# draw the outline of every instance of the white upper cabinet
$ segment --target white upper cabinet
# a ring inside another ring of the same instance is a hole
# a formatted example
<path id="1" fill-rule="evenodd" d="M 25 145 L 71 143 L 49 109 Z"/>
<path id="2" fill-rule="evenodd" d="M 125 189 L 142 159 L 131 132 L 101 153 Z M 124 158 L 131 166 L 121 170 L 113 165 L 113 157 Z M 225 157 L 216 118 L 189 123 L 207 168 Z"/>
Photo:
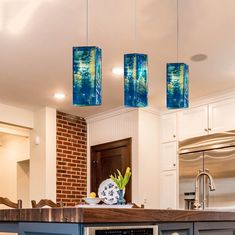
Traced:
<path id="1" fill-rule="evenodd" d="M 231 130 L 235 129 L 235 98 L 231 98 L 233 99 L 229 99 L 194 108 L 187 109 L 179 112 L 177 117 L 178 119 L 178 136 L 179 140 L 182 140 L 188 138 L 205 135 L 215 133 Z"/>
<path id="2" fill-rule="evenodd" d="M 214 133 L 226 131 L 235 129 L 235 98 L 231 98 L 233 99 L 230 99 L 214 103 L 213 103 L 209 105 L 209 133 Z"/>
<path id="3" fill-rule="evenodd" d="M 177 131 L 176 124 L 177 120 L 176 117 L 176 113 L 171 113 L 173 114 L 166 114 L 161 117 L 161 139 L 163 143 L 166 142 L 175 141 L 177 136 Z"/>
<path id="4" fill-rule="evenodd" d="M 208 108 L 207 104 L 202 106 L 188 109 L 178 112 L 178 134 L 179 140 L 182 140 L 188 138 L 205 135 L 208 134 Z"/>

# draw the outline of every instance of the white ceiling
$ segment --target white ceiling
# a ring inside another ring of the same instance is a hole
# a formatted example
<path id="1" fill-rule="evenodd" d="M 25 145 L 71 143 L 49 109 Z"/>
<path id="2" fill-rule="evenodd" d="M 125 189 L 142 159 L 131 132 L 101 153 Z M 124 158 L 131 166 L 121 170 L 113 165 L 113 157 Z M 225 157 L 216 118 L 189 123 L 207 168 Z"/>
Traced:
<path id="1" fill-rule="evenodd" d="M 81 116 L 87 116 L 123 105 L 123 77 L 111 74 L 112 67 L 123 65 L 123 53 L 134 52 L 134 0 L 89 0 L 89 45 L 95 45 L 101 47 L 103 52 L 103 104 L 99 107 L 73 107 L 71 103 L 72 85 L 72 46 L 86 45 L 86 0 L 0 0 L 0 102 L 26 108 L 35 109 L 45 105 L 57 108 L 62 111 Z M 234 27 L 235 17 L 235 0 L 179 0 L 179 60 L 189 64 L 190 72 L 190 99 L 196 99 L 200 97 L 230 89 L 235 87 L 235 31 Z M 136 45 L 136 52 L 147 53 L 149 57 L 149 104 L 155 108 L 161 108 L 165 106 L 165 72 L 167 62 L 176 62 L 176 0 L 136 0 L 136 24 L 137 28 Z M 22 23 L 22 29 L 16 34 L 9 32 L 9 24 L 15 21 Z M 208 60 L 201 62 L 192 62 L 189 57 L 200 53 L 207 54 Z M 53 95 L 57 91 L 64 91 L 67 96 L 65 101 L 59 102 L 54 100 Z M 25 18 L 25 11 L 31 2 L 37 2 L 29 15 Z"/>

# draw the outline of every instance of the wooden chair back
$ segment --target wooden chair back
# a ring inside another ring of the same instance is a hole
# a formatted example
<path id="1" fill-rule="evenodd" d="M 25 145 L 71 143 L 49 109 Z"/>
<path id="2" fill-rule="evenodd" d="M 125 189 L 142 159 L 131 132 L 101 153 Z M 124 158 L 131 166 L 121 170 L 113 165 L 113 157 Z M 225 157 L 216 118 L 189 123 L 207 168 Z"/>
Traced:
<path id="1" fill-rule="evenodd" d="M 33 208 L 41 208 L 45 206 L 54 207 L 63 207 L 63 202 L 57 203 L 56 203 L 51 200 L 47 199 L 41 199 L 37 204 L 35 200 L 33 200 L 31 201 L 32 207 Z"/>
<path id="2" fill-rule="evenodd" d="M 6 205 L 7 206 L 11 208 L 19 209 L 22 208 L 22 200 L 18 200 L 17 203 L 12 202 L 10 199 L 6 198 L 0 197 L 0 204 Z"/>

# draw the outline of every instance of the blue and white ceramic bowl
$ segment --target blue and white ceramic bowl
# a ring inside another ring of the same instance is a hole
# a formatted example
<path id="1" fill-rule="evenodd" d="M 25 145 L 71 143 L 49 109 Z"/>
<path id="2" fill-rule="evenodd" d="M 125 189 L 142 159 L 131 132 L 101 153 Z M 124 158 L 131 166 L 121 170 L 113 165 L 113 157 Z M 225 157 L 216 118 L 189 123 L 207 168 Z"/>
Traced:
<path id="1" fill-rule="evenodd" d="M 101 200 L 102 199 L 98 197 L 94 198 L 88 197 L 87 198 L 83 198 L 83 199 L 86 203 L 90 205 L 94 205 L 98 204 Z"/>

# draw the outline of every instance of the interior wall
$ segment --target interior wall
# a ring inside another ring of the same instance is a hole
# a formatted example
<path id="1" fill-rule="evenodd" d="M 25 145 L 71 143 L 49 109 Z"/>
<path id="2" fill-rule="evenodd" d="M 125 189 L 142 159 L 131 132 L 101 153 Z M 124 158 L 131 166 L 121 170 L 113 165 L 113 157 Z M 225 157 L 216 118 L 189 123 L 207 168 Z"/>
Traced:
<path id="1" fill-rule="evenodd" d="M 29 186 L 30 180 L 29 176 L 30 174 L 29 164 L 30 160 L 24 160 L 17 163 L 17 197 L 22 200 L 22 206 L 23 208 L 27 208 L 31 207 L 29 195 L 29 190 L 30 190 Z"/>
<path id="2" fill-rule="evenodd" d="M 87 178 L 86 174 L 87 170 L 87 127 L 86 122 L 84 118 L 79 117 L 61 112 L 57 112 L 57 174 L 57 202 L 61 201 L 67 206 L 73 206 L 83 201 L 82 198 L 86 197 L 87 191 Z"/>
<path id="3" fill-rule="evenodd" d="M 134 109 L 134 110 L 118 113 L 112 114 L 114 115 L 105 116 L 93 119 L 87 119 L 88 127 L 88 173 L 87 171 L 88 179 L 88 193 L 90 190 L 90 150 L 90 146 L 96 145 L 109 142 L 123 139 L 131 137 L 132 139 L 132 186 L 133 184 L 132 191 L 132 199 L 134 203 L 140 204 L 142 203 L 139 198 L 138 177 L 138 162 L 139 164 L 138 155 L 138 110 Z"/>
<path id="4" fill-rule="evenodd" d="M 159 170 L 160 152 L 159 131 L 160 123 L 159 117 L 157 114 L 153 113 L 143 110 L 139 110 L 139 170 L 139 184 L 140 196 L 140 200 L 145 206 L 145 208 L 159 208 L 159 199 L 160 201 L 159 193 L 160 195 L 159 188 L 159 176 L 160 168 Z"/>
<path id="5" fill-rule="evenodd" d="M 48 107 L 44 107 L 34 113 L 34 129 L 31 130 L 30 135 L 30 200 L 34 200 L 38 201 L 43 198 L 50 199 L 54 201 L 56 200 L 56 110 Z"/>
<path id="6" fill-rule="evenodd" d="M 29 158 L 29 138 L 17 136 L 6 134 L 1 134 L 1 141 L 2 145 L 0 147 L 0 195 L 3 197 L 7 197 L 11 200 L 13 201 L 17 201 L 17 199 L 22 199 L 18 197 L 21 195 L 17 195 L 17 162 L 30 159 Z M 29 205 L 29 201 L 24 203 L 27 203 L 24 205 Z"/>
<path id="7" fill-rule="evenodd" d="M 33 112 L 28 110 L 23 109 L 12 106 L 7 105 L 3 104 L 0 104 L 0 122 L 6 123 L 19 126 L 30 128 L 33 128 Z"/>

